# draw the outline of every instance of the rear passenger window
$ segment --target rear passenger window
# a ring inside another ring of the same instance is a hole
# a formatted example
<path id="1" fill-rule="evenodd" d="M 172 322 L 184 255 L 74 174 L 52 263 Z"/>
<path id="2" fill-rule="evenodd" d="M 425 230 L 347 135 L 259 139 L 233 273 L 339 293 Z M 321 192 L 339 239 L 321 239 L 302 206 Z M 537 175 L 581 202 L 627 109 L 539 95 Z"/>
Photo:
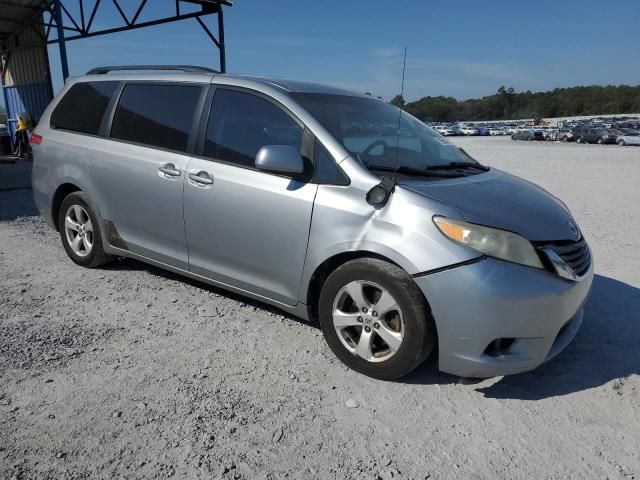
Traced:
<path id="1" fill-rule="evenodd" d="M 267 145 L 290 145 L 300 150 L 302 141 L 303 131 L 302 127 L 280 108 L 271 102 L 253 94 L 217 88 L 214 98 L 212 113 L 209 120 L 204 148 L 204 156 L 248 167 L 254 167 L 256 154 L 261 147 Z"/>
<path id="2" fill-rule="evenodd" d="M 111 134 L 113 138 L 186 153 L 189 136 L 192 128 L 196 107 L 202 91 L 202 87 L 191 85 L 146 84 L 127 84 L 124 89 L 114 116 Z"/>
<path id="3" fill-rule="evenodd" d="M 50 126 L 55 129 L 62 129 L 82 133 L 98 135 L 102 119 L 113 94 L 118 86 L 118 81 L 104 81 L 102 82 L 84 82 L 74 84 L 59 102 L 52 113 L 50 121 Z"/>

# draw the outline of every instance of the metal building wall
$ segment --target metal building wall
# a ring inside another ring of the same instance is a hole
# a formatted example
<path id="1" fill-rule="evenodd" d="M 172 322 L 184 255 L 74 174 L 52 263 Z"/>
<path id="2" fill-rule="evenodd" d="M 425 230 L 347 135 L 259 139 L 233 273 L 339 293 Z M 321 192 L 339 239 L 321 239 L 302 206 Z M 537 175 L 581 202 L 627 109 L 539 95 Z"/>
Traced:
<path id="1" fill-rule="evenodd" d="M 32 121 L 37 121 L 40 117 L 53 97 L 47 54 L 47 47 L 44 41 L 44 29 L 41 25 L 23 30 L 8 46 L 8 51 L 2 55 L 2 78 L 3 92 L 7 113 L 8 125 L 13 139 L 17 125 L 18 116 L 26 112 Z M 42 23 L 41 17 L 38 23 Z M 39 33 L 34 29 L 39 29 Z"/>

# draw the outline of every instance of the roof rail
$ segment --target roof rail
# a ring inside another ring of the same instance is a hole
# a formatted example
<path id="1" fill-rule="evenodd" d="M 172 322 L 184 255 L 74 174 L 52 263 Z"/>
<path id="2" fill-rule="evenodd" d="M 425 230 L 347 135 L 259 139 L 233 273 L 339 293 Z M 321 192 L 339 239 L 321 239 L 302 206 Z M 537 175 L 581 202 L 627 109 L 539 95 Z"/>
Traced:
<path id="1" fill-rule="evenodd" d="M 119 66 L 107 66 L 94 68 L 88 71 L 85 75 L 99 75 L 108 73 L 114 71 L 161 71 L 165 70 L 174 71 L 179 71 L 191 73 L 221 73 L 218 71 L 205 67 L 185 65 L 121 65 Z"/>

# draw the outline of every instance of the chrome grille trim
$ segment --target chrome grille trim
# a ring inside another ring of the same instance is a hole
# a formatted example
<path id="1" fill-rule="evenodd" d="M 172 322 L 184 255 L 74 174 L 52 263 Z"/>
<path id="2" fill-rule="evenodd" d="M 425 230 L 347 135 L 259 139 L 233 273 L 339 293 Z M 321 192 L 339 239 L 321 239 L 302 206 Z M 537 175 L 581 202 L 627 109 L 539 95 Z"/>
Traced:
<path id="1" fill-rule="evenodd" d="M 581 280 L 588 272 L 592 262 L 592 256 L 589 248 L 584 238 L 580 238 L 580 240 L 573 242 L 569 241 L 553 242 L 541 242 L 536 245 L 549 261 L 557 274 L 563 278 L 576 281 Z"/>

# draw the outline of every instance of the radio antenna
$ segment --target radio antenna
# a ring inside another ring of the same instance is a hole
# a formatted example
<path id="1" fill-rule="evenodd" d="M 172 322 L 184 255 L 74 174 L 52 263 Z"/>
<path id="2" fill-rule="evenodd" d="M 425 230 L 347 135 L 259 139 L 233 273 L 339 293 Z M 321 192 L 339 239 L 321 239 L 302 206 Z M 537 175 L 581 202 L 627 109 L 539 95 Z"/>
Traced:
<path id="1" fill-rule="evenodd" d="M 402 113 L 402 107 L 399 107 L 398 121 L 397 130 L 397 136 L 395 156 L 394 177 L 393 185 L 394 189 L 398 182 L 399 156 L 399 147 L 400 129 Z M 404 92 L 405 76 L 406 64 L 407 48 L 405 45 L 404 50 L 403 63 L 402 76 L 401 93 L 400 95 L 401 99 L 404 99 Z"/>

